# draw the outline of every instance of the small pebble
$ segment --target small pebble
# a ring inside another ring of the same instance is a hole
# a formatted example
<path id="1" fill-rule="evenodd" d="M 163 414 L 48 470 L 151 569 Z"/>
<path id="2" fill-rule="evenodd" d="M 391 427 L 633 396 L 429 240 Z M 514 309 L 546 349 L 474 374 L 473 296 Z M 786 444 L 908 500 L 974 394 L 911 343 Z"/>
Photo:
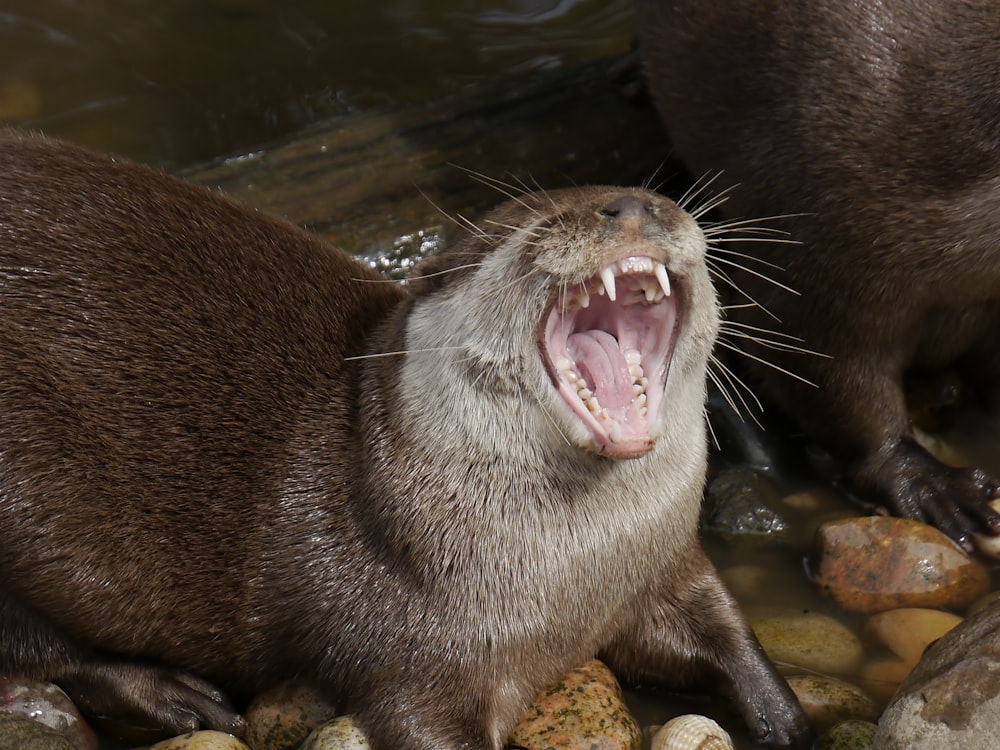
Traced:
<path id="1" fill-rule="evenodd" d="M 837 724 L 816 742 L 813 750 L 872 750 L 874 746 L 874 736 L 878 725 L 867 721 L 850 720 Z"/>
<path id="2" fill-rule="evenodd" d="M 293 750 L 301 745 L 311 732 L 336 716 L 335 708 L 322 692 L 304 683 L 284 682 L 257 696 L 247 709 L 245 716 L 247 723 L 246 741 L 255 750 Z"/>
<path id="3" fill-rule="evenodd" d="M 0 715 L 0 750 L 79 750 L 64 735 L 40 723 L 21 716 L 11 715 Z"/>
<path id="4" fill-rule="evenodd" d="M 913 667 L 899 659 L 894 657 L 879 658 L 867 661 L 862 668 L 858 680 L 865 690 L 870 695 L 882 706 L 886 705 L 893 697 L 902 681 L 907 677 Z"/>
<path id="5" fill-rule="evenodd" d="M 904 607 L 920 607 L 962 609 L 989 589 L 989 576 L 985 567 L 972 559 L 950 539 L 934 528 L 908 519 L 877 516 L 842 520 L 823 524 L 817 533 L 820 560 L 814 578 L 823 593 L 831 597 L 849 611 L 871 613 Z"/>
<path id="6" fill-rule="evenodd" d="M 863 627 L 863 636 L 871 641 L 887 648 L 912 669 L 919 660 L 926 647 L 962 622 L 962 618 L 948 612 L 923 608 L 903 608 L 875 614 L 868 619 Z"/>
<path id="7" fill-rule="evenodd" d="M 148 750 L 251 750 L 248 746 L 233 736 L 222 732 L 206 730 L 181 735 L 155 744 Z"/>
<path id="8" fill-rule="evenodd" d="M 867 721 L 875 721 L 879 714 L 879 707 L 871 697 L 855 685 L 829 677 L 809 675 L 795 675 L 787 678 L 787 682 L 796 695 L 814 730 L 820 735 L 842 721 L 855 719 Z"/>
<path id="9" fill-rule="evenodd" d="M 738 598 L 750 598 L 760 593 L 763 583 L 768 579 L 768 573 L 763 567 L 749 564 L 731 566 L 723 570 L 719 571 L 720 577 L 730 592 Z"/>
<path id="10" fill-rule="evenodd" d="M 366 735 L 351 716 L 342 716 L 328 722 L 311 733 L 305 743 L 301 746 L 300 750 L 371 750 Z"/>
<path id="11" fill-rule="evenodd" d="M 67 695 L 58 686 L 48 683 L 16 678 L 0 678 L 0 714 L 18 715 L 42 724 L 64 735 L 77 750 L 96 750 L 98 746 L 97 737 Z"/>
<path id="12" fill-rule="evenodd" d="M 799 609 L 774 607 L 747 611 L 747 615 L 754 632 L 770 659 L 783 668 L 792 666 L 813 671 L 846 675 L 855 673 L 863 656 L 863 647 L 859 638 L 847 627 L 833 618 L 823 614 Z"/>
<path id="13" fill-rule="evenodd" d="M 623 702 L 621 689 L 615 677 L 604 664 L 596 660 L 592 660 L 566 674 L 560 682 L 537 696 L 534 703 L 510 736 L 510 743 L 532 750 L 638 750 L 641 746 L 641 730 Z"/>

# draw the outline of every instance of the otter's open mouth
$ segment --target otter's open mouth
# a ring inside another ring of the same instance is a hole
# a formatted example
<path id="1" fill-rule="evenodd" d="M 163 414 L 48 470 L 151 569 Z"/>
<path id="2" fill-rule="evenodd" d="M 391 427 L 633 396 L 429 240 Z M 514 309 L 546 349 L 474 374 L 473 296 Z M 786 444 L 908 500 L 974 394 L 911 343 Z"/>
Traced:
<path id="1" fill-rule="evenodd" d="M 565 291 L 554 302 L 547 315 L 540 347 L 550 374 L 561 397 L 592 434 L 595 450 L 617 457 L 633 457 L 645 453 L 653 446 L 652 426 L 657 420 L 673 349 L 677 310 L 665 266 L 646 256 L 633 256 L 611 263 L 597 275 Z"/>

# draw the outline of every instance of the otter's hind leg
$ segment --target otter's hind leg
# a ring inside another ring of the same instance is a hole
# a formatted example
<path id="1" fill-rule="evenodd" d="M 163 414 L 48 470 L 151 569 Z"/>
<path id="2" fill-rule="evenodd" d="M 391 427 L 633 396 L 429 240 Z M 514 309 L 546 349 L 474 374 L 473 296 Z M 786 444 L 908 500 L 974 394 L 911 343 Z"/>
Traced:
<path id="1" fill-rule="evenodd" d="M 628 682 L 678 688 L 705 687 L 721 691 L 739 712 L 757 741 L 783 746 L 807 745 L 811 730 L 795 696 L 764 653 L 734 601 L 724 587 L 711 564 L 700 550 L 693 550 L 684 570 L 674 571 L 670 578 L 674 583 L 664 589 L 653 602 L 641 621 L 623 630 L 601 655 L 617 674 Z"/>
<path id="2" fill-rule="evenodd" d="M 245 731 L 245 723 L 216 688 L 205 681 L 183 672 L 136 663 L 94 657 L 79 649 L 47 620 L 4 593 L 0 593 L 0 674 L 53 682 L 63 688 L 76 705 L 86 714 L 143 721 L 160 728 L 181 733 L 197 730 L 200 726 L 239 735 Z"/>

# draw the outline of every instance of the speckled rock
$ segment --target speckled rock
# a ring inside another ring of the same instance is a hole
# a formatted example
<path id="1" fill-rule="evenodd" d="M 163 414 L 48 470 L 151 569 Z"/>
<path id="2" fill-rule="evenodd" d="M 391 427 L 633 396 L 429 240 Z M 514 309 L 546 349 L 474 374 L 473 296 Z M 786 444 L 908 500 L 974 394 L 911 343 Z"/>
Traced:
<path id="1" fill-rule="evenodd" d="M 3 714 L 0 717 L 0 750 L 77 750 L 70 740 L 60 733 L 38 722 L 20 716 Z"/>
<path id="2" fill-rule="evenodd" d="M 18 715 L 42 724 L 64 735 L 77 750 L 96 750 L 98 743 L 97 737 L 67 695 L 59 688 L 53 684 L 28 680 L 0 678 L 0 714 Z"/>
<path id="3" fill-rule="evenodd" d="M 532 750 L 638 750 L 641 746 L 641 730 L 623 703 L 621 690 L 614 676 L 606 666 L 597 660 L 591 660 L 579 668 L 568 673 L 559 683 L 538 695 L 533 705 L 511 735 L 511 743 Z"/>
<path id="4" fill-rule="evenodd" d="M 820 613 L 785 607 L 750 609 L 747 615 L 755 634 L 770 658 L 781 668 L 792 666 L 819 672 L 847 675 L 855 673 L 863 656 L 863 647 L 859 638 L 847 627 L 833 618 Z"/>
<path id="5" fill-rule="evenodd" d="M 178 736 L 155 744 L 148 750 L 251 750 L 246 744 L 231 735 L 216 731 L 199 731 Z"/>
<path id="6" fill-rule="evenodd" d="M 874 745 L 881 750 L 996 750 L 1000 745 L 1000 603 L 995 603 L 971 616 L 928 648 L 922 659 L 901 686 L 880 720 Z"/>
<path id="7" fill-rule="evenodd" d="M 370 750 L 370 746 L 364 733 L 351 716 L 343 716 L 328 722 L 310 734 L 305 743 L 301 746 L 300 750 Z"/>
<path id="8" fill-rule="evenodd" d="M 876 725 L 872 722 L 852 720 L 839 723 L 833 727 L 815 743 L 814 750 L 873 750 Z"/>
<path id="9" fill-rule="evenodd" d="M 335 708 L 323 693 L 311 686 L 301 683 L 285 682 L 259 695 L 252 701 L 245 714 L 247 725 L 246 742 L 255 750 L 292 750 L 299 747 L 311 732 L 336 716 Z"/>
<path id="10" fill-rule="evenodd" d="M 908 519 L 884 517 L 867 517 L 830 522 L 820 527 L 817 536 L 820 559 L 814 579 L 822 591 L 850 611 L 870 613 L 905 607 L 923 607 L 961 609 L 970 604 L 989 588 L 989 577 L 984 565 L 971 559 L 951 540 L 936 529 Z"/>
<path id="11" fill-rule="evenodd" d="M 772 484 L 748 467 L 739 466 L 723 469 L 709 484 L 702 509 L 701 528 L 708 533 L 727 535 L 763 535 L 770 536 L 787 532 L 790 524 L 777 509 L 780 505 L 780 499 Z"/>
<path id="12" fill-rule="evenodd" d="M 818 734 L 825 732 L 838 723 L 849 720 L 875 721 L 879 714 L 879 707 L 872 698 L 859 688 L 849 683 L 829 677 L 814 675 L 795 675 L 787 678 L 788 684 L 796 695 L 814 730 Z"/>

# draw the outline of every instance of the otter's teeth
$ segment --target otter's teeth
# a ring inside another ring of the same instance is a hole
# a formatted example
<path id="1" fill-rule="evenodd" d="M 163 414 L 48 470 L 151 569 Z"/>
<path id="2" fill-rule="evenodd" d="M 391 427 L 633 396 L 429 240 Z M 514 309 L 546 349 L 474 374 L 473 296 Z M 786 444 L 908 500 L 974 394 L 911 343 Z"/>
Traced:
<path id="1" fill-rule="evenodd" d="M 668 275 L 664 264 L 660 263 L 655 263 L 654 270 L 654 274 L 665 297 L 669 297 L 671 294 L 671 289 Z"/>
<path id="2" fill-rule="evenodd" d="M 608 297 L 612 301 L 616 301 L 616 286 L 615 271 L 610 265 L 601 270 L 600 275 L 602 281 Z"/>

